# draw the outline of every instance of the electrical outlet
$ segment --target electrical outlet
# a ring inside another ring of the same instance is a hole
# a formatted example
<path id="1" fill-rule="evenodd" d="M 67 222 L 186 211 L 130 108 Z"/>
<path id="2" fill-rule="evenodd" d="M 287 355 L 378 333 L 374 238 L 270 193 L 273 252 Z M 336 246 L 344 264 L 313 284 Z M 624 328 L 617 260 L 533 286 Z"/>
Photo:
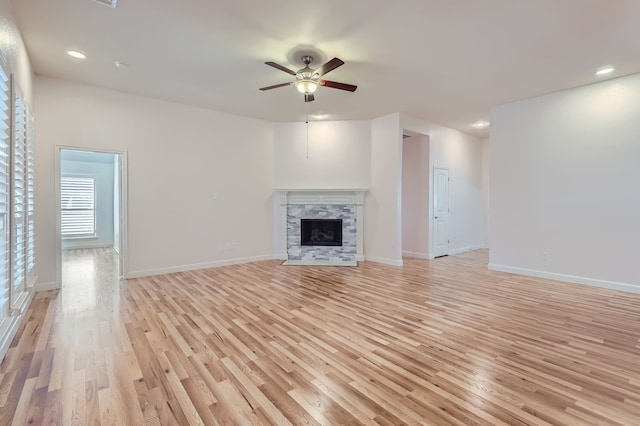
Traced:
<path id="1" fill-rule="evenodd" d="M 542 252 L 542 257 L 543 261 L 549 261 L 550 259 L 550 252 L 547 250 L 546 250 Z"/>

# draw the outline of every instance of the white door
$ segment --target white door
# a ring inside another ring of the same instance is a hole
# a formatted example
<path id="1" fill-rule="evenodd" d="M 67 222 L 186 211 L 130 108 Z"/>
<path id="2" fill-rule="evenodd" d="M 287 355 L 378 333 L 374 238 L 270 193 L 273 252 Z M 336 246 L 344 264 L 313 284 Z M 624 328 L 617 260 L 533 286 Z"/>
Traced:
<path id="1" fill-rule="evenodd" d="M 449 255 L 449 170 L 446 168 L 440 168 L 436 167 L 434 170 L 434 219 L 433 223 L 434 237 L 434 257 Z"/>

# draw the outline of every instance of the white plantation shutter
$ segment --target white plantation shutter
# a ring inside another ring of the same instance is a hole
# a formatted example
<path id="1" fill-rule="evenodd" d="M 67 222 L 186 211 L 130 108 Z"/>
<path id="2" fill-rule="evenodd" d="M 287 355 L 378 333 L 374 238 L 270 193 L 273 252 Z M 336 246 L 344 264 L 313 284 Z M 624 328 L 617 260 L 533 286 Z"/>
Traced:
<path id="1" fill-rule="evenodd" d="M 13 277 L 11 294 L 12 304 L 15 304 L 25 290 L 26 246 L 26 202 L 27 198 L 26 167 L 26 108 L 21 91 L 14 81 L 13 131 L 12 162 L 12 196 L 11 200 L 12 220 L 12 273 Z"/>
<path id="2" fill-rule="evenodd" d="M 61 177 L 61 233 L 63 238 L 95 236 L 95 178 L 86 176 L 72 176 L 68 175 Z"/>
<path id="3" fill-rule="evenodd" d="M 0 342 L 7 338 L 10 328 L 18 324 L 20 313 L 24 313 L 25 304 L 35 283 L 34 184 L 34 120 L 24 100 L 23 95 L 14 77 L 9 78 L 6 62 L 0 52 Z"/>
<path id="4" fill-rule="evenodd" d="M 0 57 L 0 331 L 4 320 L 8 319 L 10 311 L 9 300 L 10 276 L 10 242 L 9 203 L 10 181 L 9 175 L 10 149 L 10 88 L 8 75 L 5 70 L 5 65 Z"/>
<path id="5" fill-rule="evenodd" d="M 27 108 L 27 124 L 26 128 L 27 132 L 26 149 L 26 185 L 27 192 L 26 207 L 27 223 L 26 246 L 26 271 L 28 280 L 27 284 L 31 285 L 35 284 L 35 249 L 34 206 L 34 185 L 35 165 L 34 138 L 35 127 L 33 115 Z"/>

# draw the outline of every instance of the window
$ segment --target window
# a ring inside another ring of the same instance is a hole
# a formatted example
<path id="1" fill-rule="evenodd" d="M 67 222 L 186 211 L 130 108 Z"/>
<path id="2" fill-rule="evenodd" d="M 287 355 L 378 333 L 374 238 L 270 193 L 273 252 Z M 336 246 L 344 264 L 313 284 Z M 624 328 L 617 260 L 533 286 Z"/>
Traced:
<path id="1" fill-rule="evenodd" d="M 5 159 L 10 171 L 9 187 L 1 189 L 0 200 L 2 212 L 7 212 L 7 217 L 2 220 L 2 226 L 9 230 L 10 275 L 11 283 L 9 288 L 11 308 L 21 310 L 29 295 L 29 288 L 35 284 L 34 264 L 35 260 L 33 225 L 33 181 L 34 173 L 33 154 L 34 144 L 33 135 L 32 116 L 28 106 L 25 102 L 23 93 L 13 75 L 11 81 L 11 140 L 9 155 Z M 4 190 L 10 195 L 8 206 L 4 206 Z M 5 171 L 0 170 L 0 176 Z M 0 169 L 6 167 L 2 165 Z"/>
<path id="2" fill-rule="evenodd" d="M 10 309 L 10 305 L 9 301 L 10 293 L 10 226 L 9 222 L 10 166 L 10 111 L 11 105 L 9 77 L 5 71 L 5 65 L 4 58 L 0 57 L 0 178 L 0 338 L 3 338 L 3 324 L 9 324 L 3 320 L 9 319 Z"/>
<path id="3" fill-rule="evenodd" d="M 27 273 L 27 285 L 31 285 L 35 284 L 35 238 L 34 193 L 35 158 L 34 147 L 34 132 L 35 128 L 33 115 L 28 107 L 27 110 L 27 124 L 26 128 L 27 132 L 26 157 L 26 188 L 27 192 L 26 209 L 27 230 L 26 237 L 26 251 Z"/>
<path id="4" fill-rule="evenodd" d="M 61 176 L 61 233 L 63 238 L 95 237 L 96 232 L 95 225 L 95 178 L 86 176 L 68 176 Z"/>
<path id="5" fill-rule="evenodd" d="M 13 88 L 14 92 L 13 133 L 12 160 L 12 208 L 12 273 L 13 277 L 12 286 L 12 303 L 15 307 L 24 296 L 25 287 L 26 245 L 26 209 L 27 199 L 26 176 L 26 106 L 23 99 L 23 94 L 14 78 Z"/>
<path id="6" fill-rule="evenodd" d="M 17 327 L 19 315 L 24 309 L 35 284 L 34 182 L 34 119 L 14 75 L 8 75 L 6 61 L 0 51 L 0 340 L 7 338 L 10 327 Z"/>

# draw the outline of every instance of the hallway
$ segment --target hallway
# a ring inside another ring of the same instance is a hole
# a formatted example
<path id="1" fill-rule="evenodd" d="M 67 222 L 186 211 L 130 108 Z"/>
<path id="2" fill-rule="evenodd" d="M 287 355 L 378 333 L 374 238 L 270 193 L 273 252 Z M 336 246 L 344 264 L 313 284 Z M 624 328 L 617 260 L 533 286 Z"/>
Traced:
<path id="1" fill-rule="evenodd" d="M 106 308 L 112 305 L 115 294 L 119 291 L 118 284 L 118 254 L 111 248 L 88 248 L 86 249 L 75 249 L 63 250 L 62 257 L 62 287 L 61 298 L 62 310 L 65 316 L 73 315 L 76 320 L 88 315 L 94 316 L 96 307 L 103 305 L 102 310 L 106 312 Z"/>

